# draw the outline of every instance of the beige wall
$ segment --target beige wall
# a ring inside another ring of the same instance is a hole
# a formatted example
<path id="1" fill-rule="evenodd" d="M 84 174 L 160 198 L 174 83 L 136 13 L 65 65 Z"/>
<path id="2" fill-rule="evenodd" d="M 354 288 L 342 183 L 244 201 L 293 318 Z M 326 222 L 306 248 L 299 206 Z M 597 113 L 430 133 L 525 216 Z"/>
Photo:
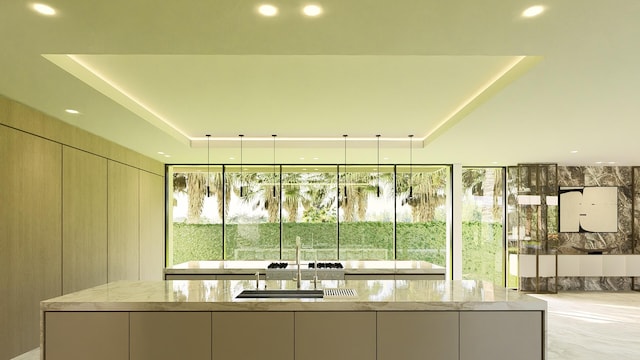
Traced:
<path id="1" fill-rule="evenodd" d="M 160 163 L 6 98 L 0 97 L 0 267 L 0 359 L 8 359 L 39 346 L 39 301 L 118 279 L 161 279 L 164 262 L 164 165 Z"/>

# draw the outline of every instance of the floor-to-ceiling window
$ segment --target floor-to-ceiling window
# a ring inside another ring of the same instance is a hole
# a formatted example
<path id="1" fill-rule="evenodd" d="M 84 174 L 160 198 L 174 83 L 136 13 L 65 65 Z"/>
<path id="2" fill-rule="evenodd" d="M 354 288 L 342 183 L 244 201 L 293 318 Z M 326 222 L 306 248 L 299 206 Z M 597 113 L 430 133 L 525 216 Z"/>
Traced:
<path id="1" fill-rule="evenodd" d="M 301 259 L 313 261 L 319 259 L 323 260 L 337 259 L 338 238 L 337 233 L 337 213 L 336 209 L 337 199 L 337 179 L 336 166 L 308 165 L 282 165 L 282 259 L 294 259 L 296 239 L 299 236 L 301 243 Z"/>
<path id="2" fill-rule="evenodd" d="M 396 209 L 396 258 L 400 260 L 421 260 L 443 266 L 445 262 L 447 243 L 447 212 L 451 210 L 446 206 L 450 191 L 451 166 L 433 166 L 415 165 L 413 166 L 396 166 L 396 191 L 395 195 Z"/>
<path id="3" fill-rule="evenodd" d="M 389 260 L 394 259 L 394 179 L 393 166 L 358 165 L 356 166 L 346 166 L 340 166 L 339 209 L 339 219 L 340 259 L 359 260 Z"/>
<path id="4" fill-rule="evenodd" d="M 246 259 L 259 260 L 279 259 L 280 255 L 280 222 L 279 193 L 279 172 L 272 166 L 247 165 L 241 166 L 226 165 L 225 170 L 225 188 L 224 193 L 227 200 L 225 208 L 224 231 L 224 258 L 230 260 L 242 260 Z"/>
<path id="5" fill-rule="evenodd" d="M 500 167 L 493 167 L 479 168 L 463 167 L 462 172 L 463 198 L 462 203 L 462 273 L 463 279 L 487 280 L 500 285 L 505 282 L 504 265 L 504 242 L 503 238 L 504 208 L 504 169 Z"/>
<path id="6" fill-rule="evenodd" d="M 306 260 L 358 260 L 422 260 L 445 266 L 447 238 L 447 201 L 450 191 L 451 166 L 348 165 L 345 172 L 344 165 L 248 165 L 185 166 L 172 165 L 166 170 L 172 179 L 168 186 L 167 265 L 171 265 L 194 260 L 290 260 L 294 258 L 296 238 L 300 238 L 302 246 L 302 258 Z"/>
<path id="7" fill-rule="evenodd" d="M 167 262 L 175 264 L 193 260 L 206 260 L 222 258 L 223 236 L 222 232 L 223 214 L 223 166 L 174 166 L 169 168 L 168 177 L 167 215 L 169 223 L 167 229 Z"/>

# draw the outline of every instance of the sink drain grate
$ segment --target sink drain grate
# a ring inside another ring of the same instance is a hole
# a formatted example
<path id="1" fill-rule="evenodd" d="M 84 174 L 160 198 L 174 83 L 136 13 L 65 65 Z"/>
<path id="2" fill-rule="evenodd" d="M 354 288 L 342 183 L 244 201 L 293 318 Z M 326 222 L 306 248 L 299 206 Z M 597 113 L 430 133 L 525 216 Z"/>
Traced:
<path id="1" fill-rule="evenodd" d="M 324 297 L 327 298 L 341 298 L 358 297 L 357 293 L 355 289 L 345 288 L 329 288 L 323 290 L 324 292 Z"/>

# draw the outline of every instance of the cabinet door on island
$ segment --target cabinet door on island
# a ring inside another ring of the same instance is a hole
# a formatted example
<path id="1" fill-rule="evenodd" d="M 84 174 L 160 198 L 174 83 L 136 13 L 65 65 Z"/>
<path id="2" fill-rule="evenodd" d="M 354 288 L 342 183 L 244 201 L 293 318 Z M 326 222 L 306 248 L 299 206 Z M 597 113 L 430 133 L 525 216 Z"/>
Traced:
<path id="1" fill-rule="evenodd" d="M 173 360 L 177 359 L 206 360 L 211 360 L 211 312 L 188 312 L 132 312 L 130 322 L 130 348 L 131 360 Z"/>
<path id="2" fill-rule="evenodd" d="M 504 359 L 533 360 L 543 359 L 543 313 L 539 311 L 469 311 L 460 313 L 460 360 L 500 360 Z"/>
<path id="3" fill-rule="evenodd" d="M 295 317 L 295 359 L 314 360 L 325 360 L 329 357 L 333 360 L 376 360 L 376 312 L 348 312 L 296 312 Z"/>
<path id="4" fill-rule="evenodd" d="M 459 353 L 458 349 L 459 343 L 459 312 L 437 312 L 378 312 L 377 327 L 378 360 L 421 360 L 426 359 L 426 353 L 429 359 L 448 360 L 458 360 Z"/>
<path id="5" fill-rule="evenodd" d="M 294 312 L 213 312 L 212 317 L 212 349 L 213 359 L 220 360 L 252 359 L 271 360 L 294 360 Z"/>
<path id="6" fill-rule="evenodd" d="M 87 359 L 98 360 L 129 360 L 129 313 L 125 312 L 46 312 L 45 317 L 46 324 L 44 350 L 47 360 L 83 360 Z"/>

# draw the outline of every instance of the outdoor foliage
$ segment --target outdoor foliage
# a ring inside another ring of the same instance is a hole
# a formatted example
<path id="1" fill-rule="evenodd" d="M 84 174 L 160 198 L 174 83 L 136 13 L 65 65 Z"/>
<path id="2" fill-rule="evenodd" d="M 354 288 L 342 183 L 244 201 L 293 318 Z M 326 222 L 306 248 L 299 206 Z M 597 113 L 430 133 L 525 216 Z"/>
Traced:
<path id="1" fill-rule="evenodd" d="M 463 223 L 463 271 L 465 279 L 483 279 L 502 284 L 502 279 L 494 279 L 495 275 L 502 266 L 502 226 L 498 224 L 488 224 L 476 221 Z M 246 260 L 280 260 L 279 235 L 280 223 L 264 223 L 245 225 L 230 224 L 225 226 L 225 259 Z M 397 260 L 421 260 L 440 265 L 445 265 L 446 241 L 446 222 L 429 222 L 425 223 L 397 223 Z M 173 223 L 174 264 L 195 260 L 222 260 L 222 224 L 199 224 Z M 393 224 L 386 222 L 354 222 L 340 224 L 340 242 L 341 260 L 354 260 L 354 257 L 344 257 L 352 250 L 354 254 L 389 254 L 389 258 L 380 258 L 376 260 L 393 260 L 393 244 L 392 240 Z M 282 259 L 292 259 L 296 236 L 301 237 L 304 259 L 313 260 L 311 249 L 316 250 L 318 260 L 331 260 L 337 258 L 337 225 L 333 223 L 283 223 L 283 238 Z"/>

